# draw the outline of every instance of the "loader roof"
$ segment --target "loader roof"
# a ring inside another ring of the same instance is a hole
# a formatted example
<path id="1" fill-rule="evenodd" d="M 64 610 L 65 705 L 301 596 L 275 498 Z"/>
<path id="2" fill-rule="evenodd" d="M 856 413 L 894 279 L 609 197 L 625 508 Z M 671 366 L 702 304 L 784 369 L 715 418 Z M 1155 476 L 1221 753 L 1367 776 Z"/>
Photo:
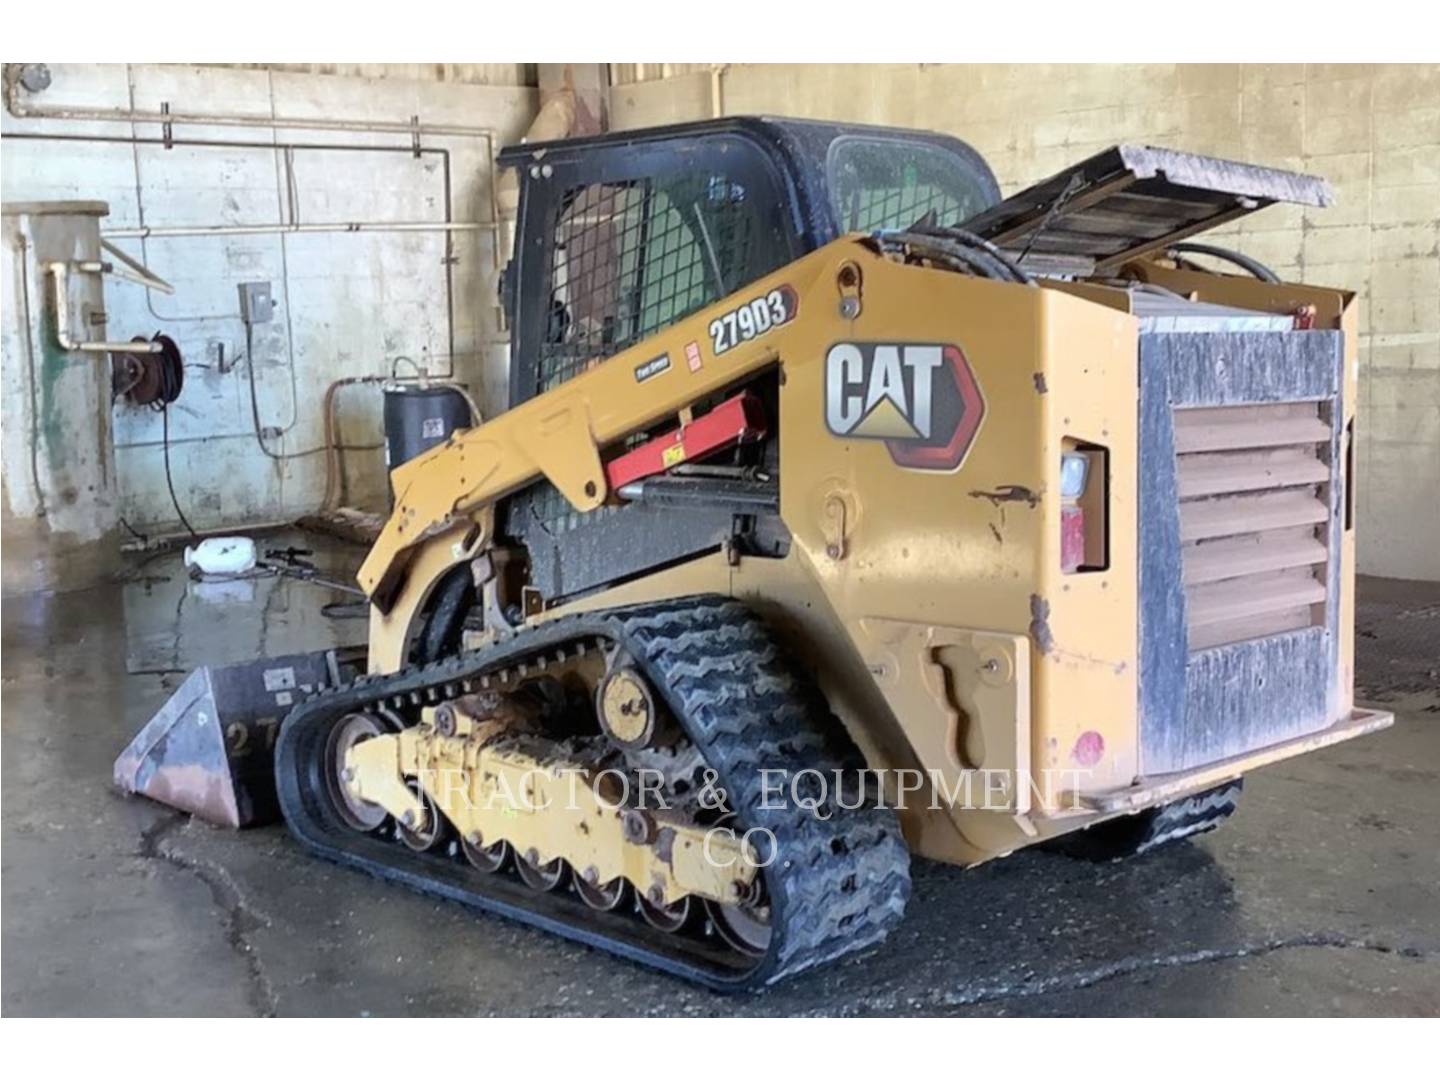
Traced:
<path id="1" fill-rule="evenodd" d="M 844 232 L 890 223 L 871 220 L 881 208 L 862 181 L 865 171 L 885 167 L 948 173 L 952 183 L 964 185 L 965 195 L 958 217 L 968 217 L 1000 202 L 1001 193 L 995 175 L 981 155 L 963 140 L 938 132 L 878 125 L 832 122 L 768 116 L 738 116 L 608 133 L 598 135 L 507 146 L 499 156 L 500 166 L 515 167 L 544 158 L 570 160 L 589 152 L 630 148 L 642 155 L 664 150 L 683 157 L 701 142 L 718 135 L 741 138 L 761 151 L 787 181 L 799 232 L 808 247 L 820 246 Z M 902 143 L 929 160 L 899 163 L 891 150 Z"/>

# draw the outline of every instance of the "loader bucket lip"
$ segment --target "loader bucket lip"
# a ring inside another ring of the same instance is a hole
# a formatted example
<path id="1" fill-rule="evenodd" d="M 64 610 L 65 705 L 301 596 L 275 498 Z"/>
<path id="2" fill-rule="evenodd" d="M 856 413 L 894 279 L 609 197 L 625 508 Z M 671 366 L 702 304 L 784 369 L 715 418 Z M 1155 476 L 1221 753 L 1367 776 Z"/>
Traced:
<path id="1" fill-rule="evenodd" d="M 123 792 L 141 795 L 191 813 L 211 823 L 239 829 L 243 823 L 224 744 L 224 734 L 214 709 L 211 670 L 207 665 L 194 671 L 117 758 L 114 765 L 114 782 Z"/>
<path id="2" fill-rule="evenodd" d="M 206 665 L 194 670 L 118 756 L 113 767 L 113 782 L 123 793 L 140 795 L 187 812 L 214 824 L 236 829 L 280 820 L 273 775 L 273 741 L 281 719 L 295 706 L 323 687 L 337 685 L 359 660 L 356 650 L 331 649 L 224 665 Z"/>

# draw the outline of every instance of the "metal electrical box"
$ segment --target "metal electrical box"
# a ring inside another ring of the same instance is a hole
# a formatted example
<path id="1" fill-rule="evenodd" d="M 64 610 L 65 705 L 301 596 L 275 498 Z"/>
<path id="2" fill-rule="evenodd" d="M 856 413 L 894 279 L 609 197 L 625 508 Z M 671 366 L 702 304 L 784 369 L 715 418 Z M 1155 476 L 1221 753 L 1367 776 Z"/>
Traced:
<path id="1" fill-rule="evenodd" d="M 250 325 L 272 321 L 273 313 L 273 303 L 270 282 L 245 282 L 238 285 L 240 309 L 242 320 Z"/>

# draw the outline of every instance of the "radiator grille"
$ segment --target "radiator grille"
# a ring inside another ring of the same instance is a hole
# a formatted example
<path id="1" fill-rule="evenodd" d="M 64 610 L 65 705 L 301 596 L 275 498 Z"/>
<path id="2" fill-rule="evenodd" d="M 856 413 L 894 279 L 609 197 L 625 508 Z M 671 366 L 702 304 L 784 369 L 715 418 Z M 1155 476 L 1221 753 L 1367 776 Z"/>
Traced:
<path id="1" fill-rule="evenodd" d="M 1324 623 L 1330 507 L 1330 423 L 1323 413 L 1328 404 L 1311 401 L 1237 406 L 1176 408 L 1174 417 L 1180 532 L 1190 652 Z"/>

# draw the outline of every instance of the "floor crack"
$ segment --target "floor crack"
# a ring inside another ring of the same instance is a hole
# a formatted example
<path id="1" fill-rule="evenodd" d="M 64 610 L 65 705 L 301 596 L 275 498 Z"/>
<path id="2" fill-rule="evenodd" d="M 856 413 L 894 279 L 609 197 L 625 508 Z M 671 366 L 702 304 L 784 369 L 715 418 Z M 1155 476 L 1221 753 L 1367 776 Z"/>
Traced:
<path id="1" fill-rule="evenodd" d="M 1170 955 L 1127 958 L 1108 963 L 1088 971 L 1054 976 L 1014 985 L 982 987 L 936 995 L 935 1003 L 949 1006 L 980 1005 L 1034 997 L 1059 992 L 1083 990 L 1111 980 L 1145 972 L 1261 956 L 1292 948 L 1313 947 L 1362 950 L 1425 960 L 1434 954 L 1414 947 L 1398 947 L 1385 943 L 1321 932 L 1307 934 L 1226 949 L 1198 949 Z"/>
<path id="2" fill-rule="evenodd" d="M 921 1014 L 926 1008 L 975 1006 L 999 1004 L 1057 993 L 1080 991 L 1117 979 L 1153 971 L 1262 956 L 1287 949 L 1310 947 L 1363 950 L 1412 959 L 1429 960 L 1440 956 L 1440 950 L 1396 945 L 1330 933 L 1316 932 L 1231 948 L 1197 949 L 1168 955 L 1124 958 L 1083 971 L 999 984 L 981 984 L 955 990 L 936 990 L 901 1005 L 889 994 L 876 995 L 841 1011 L 830 1008 L 813 1010 L 809 1015 L 841 1016 L 864 1015 Z"/>
<path id="3" fill-rule="evenodd" d="M 164 844 L 167 838 L 188 824 L 189 819 L 181 815 L 171 815 L 161 818 L 142 831 L 136 856 L 143 859 L 163 861 L 191 874 L 205 884 L 222 916 L 227 944 L 244 962 L 248 975 L 247 998 L 254 1012 L 261 1017 L 277 1016 L 278 998 L 248 935 L 255 929 L 269 925 L 269 920 L 252 909 L 228 872 L 221 866 L 181 854 Z"/>

